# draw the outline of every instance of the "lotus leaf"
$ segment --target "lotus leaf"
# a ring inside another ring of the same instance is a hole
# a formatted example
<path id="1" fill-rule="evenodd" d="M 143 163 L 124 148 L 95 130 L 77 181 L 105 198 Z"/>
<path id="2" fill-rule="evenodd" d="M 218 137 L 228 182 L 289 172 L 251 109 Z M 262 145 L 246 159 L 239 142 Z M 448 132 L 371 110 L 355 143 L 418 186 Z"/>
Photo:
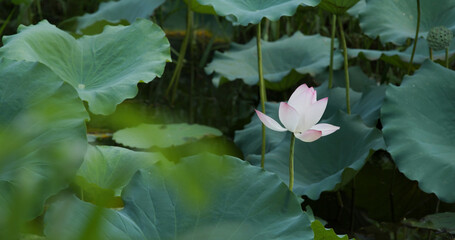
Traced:
<path id="1" fill-rule="evenodd" d="M 136 127 L 128 128 L 120 130 L 114 133 L 113 138 L 116 142 L 126 146 L 145 149 L 147 148 L 156 147 L 164 148 L 172 146 L 176 146 L 191 142 L 209 136 L 221 136 L 222 134 L 219 130 L 209 127 L 195 124 L 193 125 L 183 123 L 181 124 L 142 124 Z"/>
<path id="2" fill-rule="evenodd" d="M 161 5 L 165 0 L 120 0 L 116 1 L 102 2 L 99 6 L 98 10 L 94 13 L 88 13 L 82 16 L 67 20 L 65 25 L 74 24 L 74 30 L 79 33 L 82 33 L 83 30 L 91 26 L 96 23 L 104 20 L 107 23 L 120 23 L 121 20 L 125 20 L 130 23 L 132 23 L 138 18 L 148 18 L 153 15 L 155 9 Z"/>
<path id="3" fill-rule="evenodd" d="M 142 19 L 129 26 L 108 26 L 102 34 L 93 36 L 85 36 L 76 40 L 72 36 L 50 24 L 45 20 L 34 26 L 20 26 L 17 35 L 3 37 L 4 45 L 0 50 L 0 56 L 11 59 L 18 60 L 37 61 L 46 65 L 65 81 L 71 84 L 78 92 L 82 100 L 87 101 L 91 112 L 98 114 L 109 114 L 113 112 L 118 104 L 128 98 L 134 97 L 137 93 L 137 82 L 149 82 L 163 73 L 166 61 L 170 60 L 169 44 L 162 30 L 156 25 L 150 21 Z"/>
<path id="4" fill-rule="evenodd" d="M 383 55 L 390 56 L 390 57 L 394 56 L 398 56 L 401 61 L 408 63 L 410 60 L 412 52 L 412 45 L 403 51 L 395 50 L 390 50 L 386 51 L 363 49 L 348 49 L 348 55 L 350 58 L 357 57 L 361 53 L 369 60 L 375 60 L 379 59 Z M 423 63 L 427 59 L 429 59 L 429 47 L 427 41 L 424 39 L 419 39 L 417 43 L 415 55 L 412 63 L 417 63 L 419 64 Z M 433 51 L 433 59 L 437 60 L 437 59 L 441 60 L 445 59 L 445 50 L 438 51 Z M 455 54 L 455 39 L 453 39 L 451 44 L 449 48 L 449 56 Z"/>
<path id="5" fill-rule="evenodd" d="M 418 181 L 421 189 L 428 193 L 435 193 L 442 201 L 455 203 L 455 193 L 452 186 L 455 181 L 455 133 L 452 129 L 455 115 L 453 103 L 455 102 L 455 86 L 453 81 L 455 77 L 455 72 L 427 60 L 417 72 L 412 76 L 405 77 L 401 86 L 389 86 L 386 92 L 386 97 L 381 112 L 381 121 L 383 125 L 384 137 L 387 145 L 387 149 L 391 154 L 399 170 L 410 179 Z"/>
<path id="6" fill-rule="evenodd" d="M 311 226 L 314 232 L 315 236 L 314 240 L 338 240 L 340 239 L 345 240 L 349 240 L 348 236 L 346 235 L 342 236 L 338 236 L 334 231 L 333 229 L 326 229 L 322 223 L 320 221 L 316 220 L 312 222 Z"/>
<path id="7" fill-rule="evenodd" d="M 314 75 L 322 72 L 329 66 L 330 50 L 330 38 L 323 37 L 319 35 L 305 36 L 301 32 L 296 32 L 292 37 L 284 37 L 277 41 L 273 42 L 262 41 L 262 46 L 264 78 L 270 82 L 280 82 L 284 78 L 290 74 L 293 69 L 301 74 L 307 74 Z M 231 49 L 225 53 L 216 52 L 214 59 L 205 69 L 208 74 L 215 73 L 213 81 L 216 86 L 220 83 L 220 77 L 222 76 L 230 80 L 241 79 L 247 84 L 252 85 L 257 84 L 259 80 L 257 66 L 257 55 L 256 40 L 254 39 L 244 45 L 236 44 L 232 44 Z M 340 52 L 336 50 L 334 58 L 334 69 L 341 67 L 343 60 Z"/>
<path id="8" fill-rule="evenodd" d="M 83 163 L 77 173 L 76 183 L 81 187 L 84 192 L 84 199 L 99 204 L 106 204 L 108 205 L 116 200 L 124 186 L 129 182 L 134 173 L 140 169 L 148 169 L 155 163 L 159 161 L 167 161 L 162 155 L 158 153 L 135 152 L 124 148 L 109 146 L 89 146 Z"/>
<path id="9" fill-rule="evenodd" d="M 327 122 L 341 127 L 338 131 L 330 135 L 311 143 L 305 143 L 300 141 L 296 141 L 295 146 L 295 173 L 294 192 L 299 195 L 305 195 L 314 200 L 318 199 L 320 195 L 323 191 L 330 191 L 336 189 L 345 181 L 354 176 L 357 171 L 361 169 L 370 153 L 370 150 L 374 150 L 385 148 L 384 141 L 381 133 L 378 129 L 366 127 L 358 115 L 348 115 L 342 112 L 338 112 L 337 114 L 323 122 Z M 277 173 L 284 182 L 288 182 L 289 176 L 289 170 L 288 166 L 289 156 L 290 136 L 288 133 L 286 137 L 276 148 L 265 155 L 265 169 L 272 172 Z M 251 155 L 246 159 L 255 164 L 259 164 L 261 155 Z"/>
<path id="10" fill-rule="evenodd" d="M 360 14 L 360 26 L 365 34 L 373 38 L 379 37 L 383 43 L 391 42 L 399 45 L 403 45 L 407 38 L 414 38 L 417 24 L 417 1 L 413 0 L 406 1 L 388 0 L 371 0 L 366 2 L 366 7 Z M 455 1 L 439 0 L 420 0 L 421 17 L 419 33 L 419 37 L 426 37 L 431 28 L 439 26 L 444 26 L 455 32 Z"/>
<path id="11" fill-rule="evenodd" d="M 455 213 L 453 212 L 446 212 L 442 213 L 438 213 L 430 215 L 429 215 L 424 218 L 419 222 L 411 220 L 406 220 L 402 221 L 413 227 L 434 230 L 442 232 L 447 232 L 451 234 L 455 234 L 455 227 L 453 223 L 455 222 Z"/>
<path id="12" fill-rule="evenodd" d="M 245 156 L 252 154 L 261 154 L 262 139 L 258 136 L 261 136 L 262 127 L 262 123 L 256 115 L 253 115 L 251 122 L 244 127 L 244 129 L 236 131 L 234 140 L 235 144 L 239 147 Z M 267 128 L 266 129 L 266 152 L 273 150 L 276 146 L 284 140 L 285 134 L 281 132 L 273 131 Z M 265 104 L 267 114 L 274 119 L 279 119 L 278 114 L 279 104 L 275 103 L 267 102 Z"/>
<path id="13" fill-rule="evenodd" d="M 76 91 L 62 80 L 43 64 L 23 61 L 18 62 L 0 58 L 0 105 L 2 109 L 0 116 L 0 239 L 10 239 L 9 231 L 14 232 L 14 226 L 19 227 L 24 222 L 41 214 L 45 200 L 65 187 L 75 174 L 83 159 L 87 142 L 86 135 L 85 121 L 88 115 Z"/>
<path id="14" fill-rule="evenodd" d="M 320 4 L 317 6 L 319 7 L 334 14 L 344 14 L 349 9 L 359 2 L 359 0 L 321 0 Z"/>
<path id="15" fill-rule="evenodd" d="M 190 7 L 192 11 L 204 14 L 211 14 L 216 15 L 216 13 L 212 6 L 206 6 L 202 5 L 196 0 L 184 0 L 185 3 Z"/>
<path id="16" fill-rule="evenodd" d="M 224 16 L 235 25 L 241 25 L 245 26 L 249 24 L 258 24 L 264 17 L 274 22 L 283 16 L 293 16 L 299 5 L 316 6 L 321 0 L 232 0 L 228 1 L 222 0 L 196 0 L 202 5 L 212 6 L 219 16 Z"/>
<path id="17" fill-rule="evenodd" d="M 91 235 L 98 239 L 177 239 L 181 240 L 192 239 L 236 239 L 240 240 L 253 239 L 314 239 L 308 216 L 302 212 L 298 199 L 279 179 L 276 175 L 262 170 L 233 157 L 222 157 L 206 154 L 182 159 L 179 164 L 165 167 L 158 165 L 148 171 L 138 171 L 121 195 L 126 206 L 120 211 L 99 208 L 74 198 L 57 202 L 51 206 L 45 218 L 45 234 L 52 239 L 77 239 L 86 223 L 94 218 L 99 219 L 98 232 Z"/>

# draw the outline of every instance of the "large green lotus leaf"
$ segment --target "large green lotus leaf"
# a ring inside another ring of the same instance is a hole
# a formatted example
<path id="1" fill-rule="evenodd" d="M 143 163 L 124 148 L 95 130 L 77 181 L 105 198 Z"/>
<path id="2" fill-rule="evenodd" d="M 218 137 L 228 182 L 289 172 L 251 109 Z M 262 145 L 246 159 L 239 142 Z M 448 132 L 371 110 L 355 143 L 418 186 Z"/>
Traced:
<path id="1" fill-rule="evenodd" d="M 382 55 L 393 57 L 391 56 L 398 56 L 401 61 L 408 63 L 410 60 L 413 46 L 409 46 L 406 50 L 402 51 L 396 50 L 390 50 L 386 51 L 363 49 L 348 49 L 348 56 L 351 58 L 357 57 L 361 53 L 369 60 L 376 60 L 380 59 Z M 417 43 L 415 54 L 413 61 L 413 63 L 417 63 L 419 64 L 423 63 L 427 59 L 429 59 L 429 49 L 428 42 L 424 39 L 419 39 Z M 445 50 L 440 50 L 438 51 L 433 51 L 433 59 L 438 59 L 440 60 L 445 59 Z M 449 56 L 455 55 L 455 37 L 451 43 L 449 49 Z"/>
<path id="2" fill-rule="evenodd" d="M 245 26 L 249 24 L 258 24 L 264 17 L 272 21 L 276 21 L 283 16 L 292 16 L 296 11 L 298 6 L 302 5 L 313 6 L 319 4 L 320 0 L 232 0 L 228 1 L 222 0 L 196 0 L 202 5 L 212 6 L 218 15 L 225 17 L 235 25 L 241 25 Z"/>
<path id="3" fill-rule="evenodd" d="M 381 119 L 385 140 L 389 150 L 400 171 L 410 179 L 418 181 L 421 189 L 428 193 L 434 193 L 444 202 L 455 202 L 455 192 L 452 185 L 455 181 L 455 133 L 452 129 L 455 118 L 454 107 L 455 97 L 454 93 L 455 89 L 455 72 L 427 60 L 413 76 L 405 78 L 401 86 L 391 86 L 387 88 L 384 104 L 381 110 Z"/>
<path id="4" fill-rule="evenodd" d="M 358 18 L 360 14 L 365 8 L 366 4 L 366 0 L 360 0 L 353 6 L 349 9 L 347 11 L 348 14 L 353 17 Z"/>
<path id="5" fill-rule="evenodd" d="M 317 6 L 319 7 L 334 14 L 338 14 L 340 15 L 346 13 L 346 11 L 352 7 L 360 1 L 358 0 L 321 0 L 320 4 Z"/>
<path id="6" fill-rule="evenodd" d="M 323 191 L 330 191 L 336 189 L 344 182 L 355 175 L 357 171 L 361 169 L 370 153 L 370 150 L 374 150 L 385 148 L 384 140 L 381 133 L 378 129 L 366 127 L 358 115 L 348 115 L 342 112 L 339 112 L 331 118 L 323 121 L 340 127 L 340 130 L 328 136 L 323 137 L 312 143 L 308 143 L 297 140 L 295 144 L 295 173 L 294 192 L 299 195 L 305 195 L 314 200 L 318 199 L 320 195 Z M 266 154 L 265 169 L 272 172 L 277 173 L 284 182 L 288 183 L 289 179 L 289 157 L 290 133 L 288 133 L 286 138 L 272 151 Z M 251 155 L 246 159 L 255 164 L 259 164 L 261 155 Z"/>
<path id="7" fill-rule="evenodd" d="M 99 213 L 98 234 L 92 233 L 98 239 L 177 239 L 181 240 L 198 239 L 236 239 L 240 240 L 253 239 L 314 239 L 308 216 L 302 212 L 298 199 L 280 180 L 277 176 L 233 157 L 204 154 L 182 159 L 180 163 L 172 166 L 163 167 L 159 165 L 149 171 L 139 171 L 121 194 L 126 206 L 122 210 L 102 209 L 97 211 L 94 206 L 74 198 L 53 204 L 45 217 L 45 234 L 52 239 L 75 239 L 91 217 Z"/>
<path id="8" fill-rule="evenodd" d="M 413 0 L 406 1 L 388 0 L 371 0 L 366 2 L 366 7 L 360 14 L 360 26 L 365 34 L 373 38 L 379 36 L 382 43 L 391 42 L 400 45 L 404 44 L 407 38 L 414 38 L 417 24 L 417 1 Z M 439 26 L 444 26 L 455 32 L 455 1 L 439 0 L 420 0 L 421 17 L 419 33 L 419 37 L 426 37 L 431 28 Z"/>
<path id="9" fill-rule="evenodd" d="M 367 126 L 375 127 L 380 116 L 380 110 L 382 106 L 385 95 L 386 86 L 384 85 L 379 86 L 371 84 L 368 78 L 361 81 L 360 79 L 353 81 L 356 83 L 353 87 L 363 90 L 360 92 L 354 91 L 350 88 L 350 97 L 351 113 L 360 115 L 360 116 Z M 346 90 L 344 86 L 344 75 L 334 74 L 334 86 L 341 86 L 339 87 L 333 87 L 332 89 L 328 89 L 328 82 L 326 81 L 320 86 L 316 88 L 318 94 L 318 98 L 328 97 L 329 101 L 325 112 L 324 111 L 323 119 L 330 117 L 337 113 L 340 109 L 346 112 Z M 343 79 L 337 79 L 338 76 Z"/>
<path id="10" fill-rule="evenodd" d="M 199 13 L 206 14 L 211 14 L 216 15 L 216 13 L 212 6 L 208 6 L 202 5 L 196 0 L 184 0 L 185 3 L 190 7 L 192 11 Z"/>
<path id="11" fill-rule="evenodd" d="M 256 114 L 253 114 L 251 122 L 245 125 L 244 129 L 236 131 L 234 140 L 235 144 L 239 147 L 245 156 L 252 154 L 261 154 L 262 140 L 262 124 Z M 284 140 L 285 134 L 281 132 L 274 131 L 266 128 L 266 152 L 269 152 L 277 146 Z M 265 105 L 266 110 L 266 114 L 274 119 L 279 120 L 278 114 L 279 104 L 277 103 L 266 102 Z"/>
<path id="12" fill-rule="evenodd" d="M 368 77 L 359 66 L 350 66 L 349 69 L 350 88 L 357 92 L 362 92 L 366 91 L 370 87 L 376 85 L 376 81 Z M 345 78 L 344 73 L 345 75 L 344 69 L 340 69 L 342 70 L 337 70 L 333 72 L 333 87 L 341 87 L 345 88 Z M 324 88 L 328 89 L 329 71 L 324 72 L 316 76 L 316 80 L 319 82 L 324 83 Z M 321 87 L 317 89 L 322 89 L 322 87 Z"/>
<path id="13" fill-rule="evenodd" d="M 347 235 L 339 236 L 335 233 L 333 229 L 326 229 L 322 223 L 320 221 L 316 220 L 311 223 L 311 226 L 315 235 L 314 240 L 338 240 L 340 239 L 345 240 L 349 240 L 349 238 Z"/>
<path id="14" fill-rule="evenodd" d="M 356 88 L 364 87 L 364 92 L 360 93 L 352 90 L 350 91 L 351 107 L 352 114 L 358 114 L 367 126 L 371 127 L 375 127 L 380 116 L 380 111 L 385 95 L 386 86 L 379 86 L 359 84 Z M 244 129 L 236 131 L 234 141 L 246 157 L 251 154 L 261 154 L 262 141 L 261 137 L 262 125 L 256 115 L 253 115 L 250 123 L 245 125 Z M 328 90 L 327 82 L 325 82 L 316 89 L 318 93 L 318 99 L 328 97 L 329 101 L 325 112 L 322 119 L 330 118 L 341 110 L 346 112 L 345 93 L 345 88 L 337 87 Z M 266 128 L 266 152 L 269 152 L 276 148 L 285 138 L 285 134 L 281 132 L 277 132 Z M 279 119 L 278 115 L 279 103 L 266 102 L 266 114 L 277 120 Z"/>
<path id="15" fill-rule="evenodd" d="M 78 33 L 98 22 L 105 21 L 112 23 L 120 23 L 120 21 L 125 20 L 130 23 L 132 23 L 138 18 L 148 18 L 153 15 L 155 9 L 161 5 L 165 0 L 121 0 L 117 1 L 102 2 L 99 6 L 98 10 L 94 13 L 86 13 L 85 15 L 67 20 L 62 24 L 69 25 L 74 25 L 72 30 L 78 32 Z"/>
<path id="16" fill-rule="evenodd" d="M 114 133 L 113 140 L 125 146 L 145 149 L 153 147 L 158 147 L 163 148 L 181 145 L 192 142 L 210 136 L 220 136 L 223 134 L 217 129 L 202 125 L 181 123 L 182 124 L 142 124 L 135 127 L 120 130 Z"/>
<path id="17" fill-rule="evenodd" d="M 109 146 L 89 146 L 83 163 L 77 173 L 76 183 L 81 187 L 84 192 L 84 200 L 94 202 L 100 204 L 108 204 L 114 200 L 120 193 L 123 188 L 129 181 L 136 171 L 140 169 L 148 169 L 158 161 L 167 161 L 160 153 L 135 152 L 124 148 Z"/>
<path id="18" fill-rule="evenodd" d="M 135 96 L 138 90 L 136 85 L 140 81 L 149 82 L 163 73 L 166 61 L 170 61 L 169 44 L 162 30 L 150 21 L 142 19 L 129 26 L 106 27 L 102 34 L 93 36 L 86 36 L 76 40 L 69 34 L 44 21 L 36 25 L 27 27 L 23 26 L 19 27 L 18 34 L 2 38 L 5 44 L 0 50 L 0 56 L 11 59 L 20 60 L 37 61 L 43 63 L 50 68 L 65 81 L 69 83 L 76 89 L 83 100 L 87 101 L 91 112 L 98 114 L 108 114 L 113 112 L 118 104 L 124 100 Z"/>
<path id="19" fill-rule="evenodd" d="M 425 229 L 435 230 L 441 232 L 447 232 L 451 234 L 455 234 L 455 213 L 453 212 L 446 212 L 442 213 L 438 213 L 430 215 L 427 216 L 420 221 L 410 220 L 404 220 L 403 222 L 410 226 L 418 228 Z"/>
<path id="20" fill-rule="evenodd" d="M 3 234 L 8 235 L 8 231 L 14 231 L 14 225 L 18 225 L 39 215 L 43 209 L 44 201 L 50 196 L 56 193 L 67 185 L 69 181 L 75 174 L 83 159 L 87 142 L 86 135 L 85 120 L 89 117 L 75 90 L 65 83 L 48 68 L 42 64 L 22 61 L 18 62 L 0 58 L 0 105 L 2 110 L 0 117 L 0 239 L 4 238 Z"/>
<path id="21" fill-rule="evenodd" d="M 301 74 L 306 74 L 315 75 L 322 72 L 329 66 L 330 58 L 330 38 L 323 37 L 319 35 L 305 36 L 301 32 L 296 32 L 292 37 L 284 37 L 277 41 L 273 42 L 262 41 L 262 46 L 264 78 L 270 82 L 280 82 L 285 77 L 289 75 L 293 69 Z M 254 39 L 244 45 L 236 44 L 232 44 L 231 49 L 225 53 L 216 52 L 213 60 L 205 69 L 208 74 L 215 73 L 213 81 L 215 85 L 219 84 L 221 75 L 229 80 L 242 79 L 247 84 L 252 85 L 257 84 L 259 80 L 257 66 L 257 53 L 256 40 Z M 342 67 L 343 59 L 341 53 L 336 50 L 334 58 L 334 68 Z"/>

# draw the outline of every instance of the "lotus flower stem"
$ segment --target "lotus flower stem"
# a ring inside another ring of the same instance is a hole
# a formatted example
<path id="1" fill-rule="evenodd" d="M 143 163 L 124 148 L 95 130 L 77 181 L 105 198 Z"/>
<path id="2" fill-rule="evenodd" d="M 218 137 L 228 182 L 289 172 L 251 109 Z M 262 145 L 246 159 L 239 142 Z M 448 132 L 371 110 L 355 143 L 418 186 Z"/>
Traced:
<path id="1" fill-rule="evenodd" d="M 448 47 L 446 47 L 445 52 L 445 62 L 446 68 L 449 68 L 449 51 Z"/>
<path id="2" fill-rule="evenodd" d="M 260 90 L 261 110 L 264 114 L 265 112 L 265 103 L 267 100 L 265 86 L 265 84 L 263 76 L 262 55 L 261 44 L 261 23 L 259 22 L 257 26 L 257 48 L 258 62 L 259 84 Z M 266 125 L 262 124 L 262 138 L 261 159 L 261 167 L 264 168 L 265 160 L 266 135 L 265 134 L 265 126 Z"/>
<path id="3" fill-rule="evenodd" d="M 348 66 L 347 47 L 345 38 L 344 33 L 343 26 L 340 20 L 338 20 L 340 34 L 341 42 L 343 47 L 344 65 L 346 92 L 346 99 L 347 113 L 350 114 L 351 114 L 350 103 L 350 93 L 349 95 L 350 86 L 349 73 Z"/>
<path id="4" fill-rule="evenodd" d="M 420 0 L 416 0 L 417 2 L 417 24 L 416 31 L 415 35 L 413 48 L 409 64 L 408 71 L 408 75 L 410 74 L 413 64 L 414 54 L 415 56 L 416 46 L 418 41 L 418 37 L 420 25 L 421 12 L 420 7 Z"/>
<path id="5" fill-rule="evenodd" d="M 336 29 L 336 20 L 337 16 L 338 15 L 334 14 L 332 16 L 332 24 L 331 35 L 331 39 L 330 58 L 329 75 L 329 79 L 328 88 L 330 89 L 332 88 L 333 78 L 333 67 L 334 49 L 334 44 Z"/>
<path id="6" fill-rule="evenodd" d="M 43 18 L 42 10 L 41 5 L 41 0 L 36 0 L 36 3 L 38 14 L 40 18 L 41 21 Z"/>
<path id="7" fill-rule="evenodd" d="M 429 57 L 432 62 L 433 60 L 433 51 L 431 47 L 429 49 Z"/>
<path id="8" fill-rule="evenodd" d="M 6 27 L 9 23 L 13 15 L 16 10 L 17 6 L 15 7 L 14 7 L 12 11 L 10 13 L 6 19 L 0 27 L 0 39 L 1 37 L 3 32 Z"/>
<path id="9" fill-rule="evenodd" d="M 191 33 L 192 28 L 193 24 L 193 11 L 192 11 L 190 6 L 188 6 L 187 15 L 187 23 L 185 36 L 182 44 L 180 50 L 175 70 L 174 70 L 172 78 L 166 91 L 166 97 L 168 97 L 170 92 L 173 86 L 173 91 L 171 99 L 171 103 L 172 102 L 174 101 L 177 88 L 180 77 L 181 71 L 183 67 L 183 63 L 188 45 L 189 45 L 189 41 L 192 34 Z"/>
<path id="10" fill-rule="evenodd" d="M 295 139 L 295 135 L 293 134 L 291 134 L 290 150 L 289 163 L 289 187 L 290 191 L 293 191 L 294 179 L 294 153 Z"/>

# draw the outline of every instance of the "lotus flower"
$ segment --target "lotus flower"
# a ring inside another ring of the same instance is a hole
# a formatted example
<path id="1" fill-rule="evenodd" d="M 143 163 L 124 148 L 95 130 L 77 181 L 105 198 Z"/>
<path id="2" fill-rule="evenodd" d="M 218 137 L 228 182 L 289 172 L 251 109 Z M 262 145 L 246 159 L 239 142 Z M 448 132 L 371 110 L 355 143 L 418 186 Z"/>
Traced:
<path id="1" fill-rule="evenodd" d="M 279 118 L 284 127 L 281 126 L 277 121 L 257 110 L 256 113 L 263 124 L 267 127 L 275 131 L 289 131 L 293 133 L 295 137 L 305 142 L 312 142 L 320 138 L 320 137 L 328 135 L 338 130 L 340 127 L 324 123 L 317 124 L 321 118 L 327 106 L 328 98 L 317 100 L 317 94 L 313 87 L 309 88 L 306 84 L 302 84 L 292 94 L 288 102 L 281 102 L 279 108 Z"/>

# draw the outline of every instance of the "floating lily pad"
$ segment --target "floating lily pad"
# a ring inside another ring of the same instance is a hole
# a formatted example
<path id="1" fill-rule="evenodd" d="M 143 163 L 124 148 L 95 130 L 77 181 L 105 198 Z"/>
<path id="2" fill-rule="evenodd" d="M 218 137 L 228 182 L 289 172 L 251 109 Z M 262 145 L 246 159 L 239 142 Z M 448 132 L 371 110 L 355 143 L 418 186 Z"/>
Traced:
<path id="1" fill-rule="evenodd" d="M 363 49 L 348 49 L 348 56 L 351 58 L 357 57 L 361 53 L 369 60 L 376 60 L 380 59 L 383 55 L 392 57 L 397 55 L 401 61 L 408 63 L 410 60 L 413 46 L 409 46 L 406 50 L 402 51 L 396 50 L 390 50 L 386 51 Z M 422 64 L 426 59 L 429 59 L 429 47 L 427 41 L 424 39 L 419 39 L 417 43 L 415 55 L 412 63 Z M 433 59 L 437 60 L 438 59 L 440 60 L 445 59 L 445 50 L 441 50 L 437 51 L 433 51 Z M 450 44 L 449 51 L 449 56 L 455 55 L 455 37 Z"/>
<path id="2" fill-rule="evenodd" d="M 113 138 L 116 142 L 126 146 L 145 149 L 153 147 L 158 147 L 163 148 L 181 145 L 199 140 L 205 137 L 214 136 L 220 136 L 223 134 L 217 129 L 206 126 L 194 124 L 192 125 L 183 123 L 181 124 L 142 124 L 136 127 L 128 128 L 120 130 L 114 133 Z"/>
<path id="3" fill-rule="evenodd" d="M 0 114 L 0 229 L 0 239 L 9 239 L 16 229 L 22 228 L 21 224 L 41 214 L 45 200 L 67 186 L 82 162 L 87 144 L 85 122 L 89 117 L 76 91 L 62 80 L 43 64 L 22 61 L 18 62 L 0 58 L 0 105 L 2 110 Z"/>
<path id="4" fill-rule="evenodd" d="M 118 26 L 114 27 L 108 26 L 102 34 L 93 36 L 86 36 L 76 40 L 70 35 L 45 21 L 33 26 L 20 26 L 18 30 L 19 34 L 3 37 L 4 45 L 0 50 L 0 56 L 11 59 L 18 60 L 37 61 L 46 65 L 65 81 L 72 85 L 78 92 L 82 100 L 87 101 L 91 112 L 98 114 L 109 114 L 113 112 L 118 104 L 128 98 L 133 98 L 137 93 L 137 82 L 149 82 L 163 73 L 166 61 L 170 61 L 169 44 L 163 32 L 158 26 L 147 20 L 139 20 L 129 26 Z"/>
<path id="5" fill-rule="evenodd" d="M 339 112 L 331 118 L 323 121 L 341 127 L 338 131 L 328 136 L 323 137 L 312 143 L 307 143 L 300 141 L 296 141 L 295 146 L 295 173 L 294 192 L 299 195 L 305 195 L 314 200 L 318 199 L 320 195 L 323 191 L 330 191 L 338 188 L 346 181 L 351 178 L 361 169 L 370 153 L 370 150 L 374 150 L 385 148 L 384 140 L 381 133 L 378 129 L 366 127 L 358 115 L 348 115 L 342 112 Z M 265 155 L 265 169 L 278 174 L 286 184 L 289 180 L 289 157 L 290 133 L 288 133 L 285 139 L 273 150 Z M 261 155 L 251 155 L 246 159 L 256 165 L 260 163 Z"/>
<path id="6" fill-rule="evenodd" d="M 391 42 L 399 45 L 403 45 L 407 38 L 414 38 L 417 24 L 417 2 L 413 0 L 407 1 L 387 0 L 366 1 L 366 7 L 360 14 L 360 26 L 365 34 L 373 38 L 379 37 L 383 43 Z M 419 37 L 426 37 L 431 28 L 439 26 L 444 26 L 455 32 L 455 1 L 439 0 L 420 0 L 421 17 L 419 33 Z"/>
<path id="7" fill-rule="evenodd" d="M 330 38 L 324 37 L 319 35 L 305 36 L 301 32 L 296 32 L 292 37 L 284 37 L 277 41 L 273 42 L 262 41 L 262 46 L 264 77 L 268 82 L 280 82 L 294 70 L 301 74 L 306 74 L 315 75 L 322 72 L 329 66 L 330 58 Z M 232 44 L 231 49 L 225 53 L 216 52 L 213 60 L 205 69 L 207 74 L 216 73 L 213 81 L 215 85 L 219 85 L 221 76 L 229 80 L 242 79 L 246 84 L 253 85 L 257 84 L 259 80 L 257 66 L 257 53 L 256 40 L 254 39 L 244 45 L 236 44 Z M 340 52 L 336 50 L 334 58 L 334 69 L 341 67 L 343 60 Z"/>
<path id="8" fill-rule="evenodd" d="M 142 169 L 146 170 L 151 168 L 157 161 L 167 161 L 160 153 L 154 153 L 136 152 L 124 148 L 109 146 L 89 146 L 83 163 L 77 173 L 76 182 L 84 192 L 84 200 L 104 205 L 118 204 L 117 198 L 119 198 L 121 191 L 127 184 L 136 171 Z"/>
<path id="9" fill-rule="evenodd" d="M 392 154 L 394 160 L 400 171 L 410 179 L 418 181 L 421 189 L 428 193 L 435 193 L 442 201 L 455 203 L 455 193 L 452 186 L 455 181 L 455 133 L 452 128 L 455 120 L 455 109 L 453 104 L 455 100 L 455 86 L 454 82 L 455 72 L 427 60 L 413 76 L 405 78 L 400 87 L 390 85 L 386 92 L 386 97 L 381 112 L 381 121 L 383 125 L 384 138 L 388 146 L 387 150 Z"/>
<path id="10" fill-rule="evenodd" d="M 222 0 L 196 0 L 202 5 L 212 6 L 219 16 L 224 16 L 235 25 L 241 25 L 245 26 L 249 24 L 258 24 L 264 17 L 274 22 L 283 16 L 292 16 L 296 11 L 298 6 L 302 5 L 311 6 L 316 6 L 321 0 L 245 0 L 232 0 L 228 1 Z"/>
<path id="11" fill-rule="evenodd" d="M 137 18 L 148 18 L 153 15 L 155 9 L 161 5 L 165 0 L 120 0 L 118 1 L 114 1 L 104 2 L 100 3 L 98 10 L 94 13 L 88 13 L 82 16 L 70 19 L 62 23 L 67 26 L 72 25 L 72 29 L 68 29 L 78 33 L 82 33 L 84 29 L 89 27 L 98 22 L 105 21 L 108 23 L 120 23 L 123 19 L 132 24 Z"/>
<path id="12" fill-rule="evenodd" d="M 122 211 L 99 208 L 74 198 L 57 202 L 50 207 L 45 218 L 45 234 L 52 239 L 77 239 L 92 218 L 96 218 L 98 225 L 90 235 L 96 239 L 204 239 L 208 240 L 229 239 L 245 240 L 250 239 L 281 239 L 285 240 L 302 239 L 314 239 L 308 216 L 302 212 L 298 199 L 275 175 L 233 157 L 221 157 L 214 155 L 199 155 L 183 159 L 180 163 L 173 166 L 161 167 L 157 165 L 149 171 L 139 171 L 121 194 L 125 205 Z"/>

